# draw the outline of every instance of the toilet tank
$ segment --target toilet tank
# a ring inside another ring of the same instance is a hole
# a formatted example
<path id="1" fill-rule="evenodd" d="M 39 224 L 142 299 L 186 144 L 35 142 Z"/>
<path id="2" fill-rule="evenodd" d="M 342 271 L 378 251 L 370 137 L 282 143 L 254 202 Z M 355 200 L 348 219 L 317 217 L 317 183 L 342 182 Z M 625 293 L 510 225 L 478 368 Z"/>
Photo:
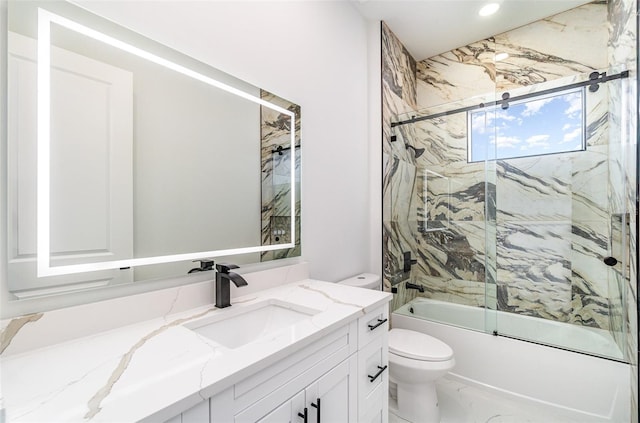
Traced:
<path id="1" fill-rule="evenodd" d="M 378 275 L 367 273 L 362 273 L 346 279 L 336 282 L 338 283 L 358 287 L 368 289 L 380 290 L 381 288 L 380 278 Z"/>

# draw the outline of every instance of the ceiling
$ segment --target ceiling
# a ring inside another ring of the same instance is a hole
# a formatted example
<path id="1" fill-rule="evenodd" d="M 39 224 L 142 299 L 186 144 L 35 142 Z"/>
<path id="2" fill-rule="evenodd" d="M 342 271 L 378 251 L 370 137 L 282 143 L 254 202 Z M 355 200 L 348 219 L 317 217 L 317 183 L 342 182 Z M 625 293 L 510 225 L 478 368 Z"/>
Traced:
<path id="1" fill-rule="evenodd" d="M 464 45 L 501 33 L 589 2 L 582 0 L 490 0 L 501 3 L 501 7 L 496 14 L 486 17 L 478 16 L 478 10 L 489 1 L 484 0 L 352 0 L 353 6 L 368 20 L 378 21 L 383 20 L 397 36 L 416 60 L 422 60 Z"/>

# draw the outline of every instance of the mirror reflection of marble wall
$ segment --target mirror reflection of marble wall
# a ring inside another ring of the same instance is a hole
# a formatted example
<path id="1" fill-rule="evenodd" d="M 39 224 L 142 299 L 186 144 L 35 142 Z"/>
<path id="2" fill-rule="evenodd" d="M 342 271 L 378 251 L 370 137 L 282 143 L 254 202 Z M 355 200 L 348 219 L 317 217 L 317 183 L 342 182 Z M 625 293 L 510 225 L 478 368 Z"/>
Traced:
<path id="1" fill-rule="evenodd" d="M 295 113 L 295 149 L 291 152 L 290 135 L 290 120 L 287 116 L 265 107 L 261 107 L 261 157 L 262 179 L 262 245 L 269 245 L 287 243 L 291 242 L 291 217 L 295 215 L 295 247 L 281 250 L 261 252 L 260 261 L 266 261 L 283 258 L 301 256 L 300 229 L 300 206 L 301 202 L 300 181 L 300 125 L 301 119 L 300 106 L 294 104 L 262 89 L 261 97 L 269 102 L 280 106 Z M 291 163 L 294 159 L 295 175 L 295 187 L 291 186 L 290 181 Z M 295 212 L 291 214 L 291 198 L 290 193 L 291 189 L 295 190 Z"/>
<path id="2" fill-rule="evenodd" d="M 259 246 L 283 243 L 287 236 L 263 239 L 265 210 L 277 210 L 276 218 L 289 223 L 291 208 L 273 207 L 286 199 L 289 187 L 287 166 L 277 166 L 279 179 L 265 178 L 263 153 L 276 145 L 290 144 L 291 117 L 181 74 L 57 24 L 51 24 L 52 65 L 51 106 L 51 242 L 52 266 Z M 264 91 L 65 2 L 8 2 L 9 121 L 8 160 L 9 180 L 7 206 L 10 226 L 8 268 L 10 290 L 21 295 L 64 284 L 63 290 L 84 289 L 107 285 L 184 275 L 198 264 L 187 261 L 37 279 L 35 274 L 36 154 L 35 112 L 36 108 L 36 6 L 40 6 L 254 96 L 259 99 Z M 220 258 L 242 264 L 299 254 L 299 224 L 297 231 L 298 248 L 268 255 L 253 253 Z M 270 94 L 265 99 L 299 113 L 299 107 Z M 273 131 L 266 133 L 264 128 L 276 124 Z M 296 193 L 299 200 L 299 172 Z M 299 114 L 295 129 L 300 130 Z"/>

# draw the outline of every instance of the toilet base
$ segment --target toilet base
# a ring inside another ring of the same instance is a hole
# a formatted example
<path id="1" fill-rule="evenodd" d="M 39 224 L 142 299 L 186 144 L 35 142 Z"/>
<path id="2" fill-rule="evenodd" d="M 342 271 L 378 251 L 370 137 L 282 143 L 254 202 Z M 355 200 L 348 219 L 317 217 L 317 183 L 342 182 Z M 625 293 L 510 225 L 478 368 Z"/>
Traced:
<path id="1" fill-rule="evenodd" d="M 435 383 L 428 383 L 426 384 L 396 384 L 396 393 L 397 409 L 393 407 L 392 412 L 399 417 L 412 423 L 440 423 L 440 413 L 436 390 Z"/>

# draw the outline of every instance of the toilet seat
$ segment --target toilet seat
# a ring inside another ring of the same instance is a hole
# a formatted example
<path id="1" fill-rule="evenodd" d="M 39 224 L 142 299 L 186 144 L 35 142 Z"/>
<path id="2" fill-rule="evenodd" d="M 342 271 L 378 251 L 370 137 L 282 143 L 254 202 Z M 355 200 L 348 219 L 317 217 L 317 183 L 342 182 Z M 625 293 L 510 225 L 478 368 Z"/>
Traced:
<path id="1" fill-rule="evenodd" d="M 431 336 L 419 332 L 403 329 L 394 328 L 389 331 L 388 344 L 390 353 L 407 358 L 420 361 L 446 361 L 452 359 L 453 355 L 453 350 L 445 343 Z"/>

